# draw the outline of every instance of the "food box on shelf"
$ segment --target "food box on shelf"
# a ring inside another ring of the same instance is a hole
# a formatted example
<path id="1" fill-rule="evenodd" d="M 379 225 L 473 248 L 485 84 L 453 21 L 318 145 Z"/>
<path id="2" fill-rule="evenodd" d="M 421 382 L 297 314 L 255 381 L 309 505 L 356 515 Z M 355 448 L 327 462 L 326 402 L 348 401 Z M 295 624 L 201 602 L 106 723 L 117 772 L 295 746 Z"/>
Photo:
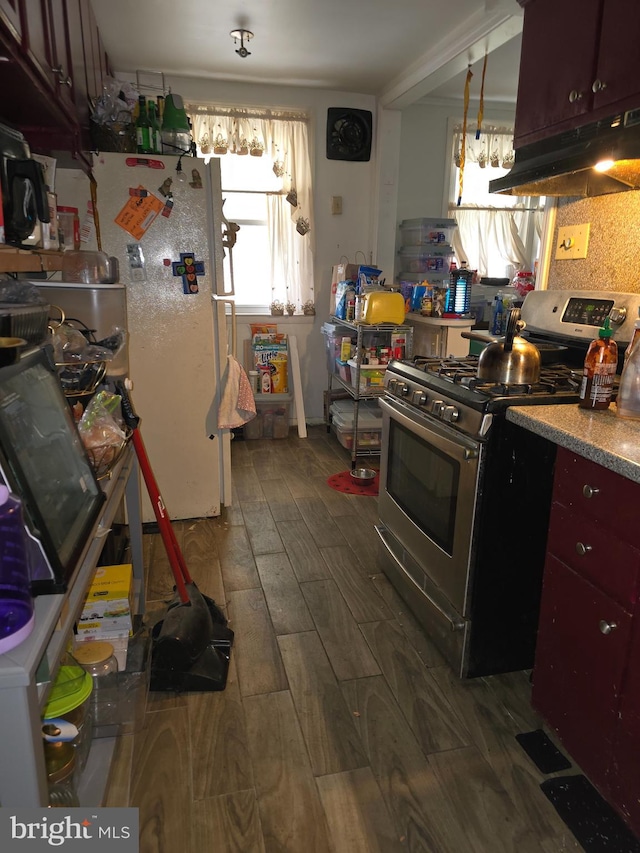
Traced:
<path id="1" fill-rule="evenodd" d="M 387 365 L 385 364 L 374 365 L 360 364 L 359 389 L 357 385 L 358 365 L 356 361 L 352 359 L 348 363 L 351 369 L 350 374 L 350 380 L 353 388 L 359 390 L 359 393 L 370 393 L 383 390 L 384 378 Z"/>
<path id="2" fill-rule="evenodd" d="M 128 636 L 132 629 L 134 588 L 132 568 L 131 564 L 97 567 L 90 587 L 87 593 L 77 626 L 78 635 L 91 635 L 93 639 L 104 638 L 106 634 Z"/>
<path id="3" fill-rule="evenodd" d="M 454 253 L 452 247 L 446 243 L 438 245 L 414 246 L 402 246 L 399 252 L 402 269 L 408 272 L 427 274 L 427 279 L 429 273 L 449 273 L 451 264 L 454 259 Z"/>
<path id="4" fill-rule="evenodd" d="M 370 411 L 358 412 L 357 444 L 358 448 L 373 450 L 379 449 L 381 445 L 382 417 Z M 337 412 L 332 416 L 332 424 L 340 444 L 348 450 L 352 450 L 355 434 L 353 417 Z"/>
<path id="5" fill-rule="evenodd" d="M 400 223 L 402 246 L 415 246 L 439 244 L 450 244 L 457 225 L 456 219 L 444 218 L 416 218 L 404 220 Z"/>
<path id="6" fill-rule="evenodd" d="M 251 440 L 264 438 L 273 439 L 287 438 L 289 431 L 291 394 L 254 394 L 257 416 L 245 424 L 243 428 L 244 439 Z"/>
<path id="7" fill-rule="evenodd" d="M 351 370 L 350 365 L 348 361 L 341 361 L 338 357 L 335 360 L 335 368 L 334 372 L 342 379 L 346 382 L 351 382 Z"/>

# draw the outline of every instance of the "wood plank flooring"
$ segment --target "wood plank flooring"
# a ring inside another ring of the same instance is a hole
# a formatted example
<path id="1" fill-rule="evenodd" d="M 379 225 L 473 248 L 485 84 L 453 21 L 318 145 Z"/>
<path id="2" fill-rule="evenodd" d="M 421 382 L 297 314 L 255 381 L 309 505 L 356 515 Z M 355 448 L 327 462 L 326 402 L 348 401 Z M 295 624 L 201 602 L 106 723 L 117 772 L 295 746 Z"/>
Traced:
<path id="1" fill-rule="evenodd" d="M 175 522 L 174 528 L 194 580 L 225 610 L 236 637 L 225 691 L 187 695 L 149 694 L 143 729 L 118 743 L 106 802 L 109 806 L 130 805 L 140 809 L 141 853 L 465 853 L 559 853 L 581 849 L 538 787 L 544 778 L 515 741 L 514 734 L 541 726 L 529 703 L 528 673 L 515 673 L 460 682 L 451 672 L 376 564 L 376 499 L 336 493 L 326 485 L 326 477 L 349 468 L 349 456 L 323 427 L 312 427 L 305 441 L 292 434 L 282 441 L 233 441 L 234 504 L 218 518 Z M 144 536 L 149 622 L 161 616 L 172 587 L 171 574 L 159 535 Z"/>

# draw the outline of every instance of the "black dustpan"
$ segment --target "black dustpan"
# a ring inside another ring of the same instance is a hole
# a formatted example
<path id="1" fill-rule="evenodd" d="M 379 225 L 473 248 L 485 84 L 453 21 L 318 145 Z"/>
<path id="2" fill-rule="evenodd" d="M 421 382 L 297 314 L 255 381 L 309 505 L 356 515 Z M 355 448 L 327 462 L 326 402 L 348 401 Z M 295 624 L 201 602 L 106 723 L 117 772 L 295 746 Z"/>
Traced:
<path id="1" fill-rule="evenodd" d="M 139 419 L 135 414 L 125 384 L 120 382 L 118 388 L 122 401 L 123 416 L 127 425 L 132 431 L 132 439 L 176 583 L 176 594 L 168 606 L 165 616 L 152 630 L 151 690 L 184 690 L 211 691 L 225 689 L 230 652 L 234 634 L 227 626 L 227 620 L 214 601 L 201 593 L 191 578 L 171 525 L 164 502 L 153 474 L 139 429 Z"/>

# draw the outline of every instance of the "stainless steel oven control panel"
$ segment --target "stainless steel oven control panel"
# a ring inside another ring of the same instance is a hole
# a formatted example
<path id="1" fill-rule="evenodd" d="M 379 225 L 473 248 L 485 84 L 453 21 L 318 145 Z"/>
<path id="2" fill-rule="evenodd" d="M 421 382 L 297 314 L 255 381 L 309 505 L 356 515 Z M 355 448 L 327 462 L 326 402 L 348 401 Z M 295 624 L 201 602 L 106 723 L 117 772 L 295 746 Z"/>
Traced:
<path id="1" fill-rule="evenodd" d="M 597 336 L 597 329 L 608 315 L 611 322 L 614 339 L 621 345 L 626 345 L 632 337 L 635 320 L 638 319 L 640 307 L 640 293 L 629 293 L 609 291 L 569 290 L 547 290 L 543 291 L 531 291 L 525 298 L 521 311 L 522 318 L 525 322 L 527 331 L 534 334 L 561 336 L 571 340 L 588 342 Z"/>
<path id="2" fill-rule="evenodd" d="M 485 437 L 492 420 L 491 416 L 463 405 L 443 393 L 434 391 L 408 379 L 386 375 L 384 381 L 387 394 L 404 401 L 417 409 L 422 413 L 444 422 L 453 425 L 470 436 Z"/>

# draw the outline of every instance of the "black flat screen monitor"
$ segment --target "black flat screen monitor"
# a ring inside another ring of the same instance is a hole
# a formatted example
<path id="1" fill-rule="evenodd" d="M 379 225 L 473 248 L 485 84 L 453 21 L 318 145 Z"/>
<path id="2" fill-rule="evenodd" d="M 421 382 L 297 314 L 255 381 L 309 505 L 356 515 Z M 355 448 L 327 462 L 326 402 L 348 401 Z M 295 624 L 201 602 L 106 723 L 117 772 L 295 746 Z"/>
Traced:
<path id="1" fill-rule="evenodd" d="M 0 369 L 0 462 L 10 489 L 22 499 L 25 519 L 35 537 L 40 540 L 51 569 L 47 578 L 31 575 L 32 594 L 63 592 L 73 572 L 86 540 L 96 521 L 105 498 L 89 461 L 47 349 L 39 349 L 25 356 L 16 363 Z"/>

